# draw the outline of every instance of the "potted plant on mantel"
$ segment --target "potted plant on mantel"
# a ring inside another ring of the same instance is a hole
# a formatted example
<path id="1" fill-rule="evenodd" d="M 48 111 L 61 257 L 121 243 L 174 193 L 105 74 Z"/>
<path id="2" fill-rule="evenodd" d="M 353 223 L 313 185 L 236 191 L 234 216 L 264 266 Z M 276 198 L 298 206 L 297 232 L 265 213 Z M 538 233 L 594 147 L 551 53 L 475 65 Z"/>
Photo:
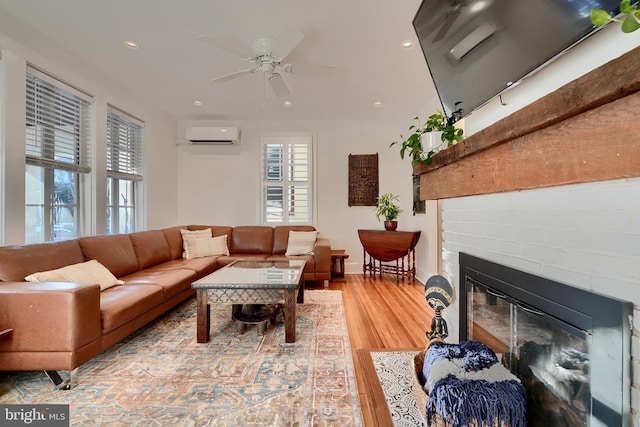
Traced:
<path id="1" fill-rule="evenodd" d="M 403 160 L 407 153 L 412 159 L 412 167 L 421 161 L 430 164 L 432 156 L 445 148 L 449 147 L 463 139 L 463 130 L 455 127 L 453 123 L 454 115 L 451 119 L 447 119 L 442 110 L 437 110 L 437 112 L 430 115 L 423 127 L 417 115 L 414 119 L 418 125 L 411 125 L 408 130 L 412 132 L 407 138 L 400 134 L 401 141 L 392 142 L 389 146 L 400 145 L 400 155 Z"/>
<path id="2" fill-rule="evenodd" d="M 386 230 L 391 231 L 395 231 L 397 228 L 397 223 L 396 219 L 402 211 L 396 203 L 398 200 L 398 196 L 391 193 L 386 193 L 378 197 L 378 203 L 376 207 L 376 217 L 379 222 L 383 216 L 385 220 L 384 225 Z"/>

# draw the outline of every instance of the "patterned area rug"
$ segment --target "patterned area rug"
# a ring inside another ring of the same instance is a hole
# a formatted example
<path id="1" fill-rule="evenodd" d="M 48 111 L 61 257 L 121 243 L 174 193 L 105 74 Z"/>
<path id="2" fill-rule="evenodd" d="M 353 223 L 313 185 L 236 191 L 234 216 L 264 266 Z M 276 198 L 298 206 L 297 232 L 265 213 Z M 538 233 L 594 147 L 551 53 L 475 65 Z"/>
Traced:
<path id="1" fill-rule="evenodd" d="M 196 343 L 196 309 L 195 298 L 185 303 L 78 368 L 76 375 L 78 385 L 70 391 L 58 391 L 42 372 L 0 373 L 0 403 L 37 403 L 70 404 L 71 425 L 158 426 L 178 425 L 183 426 L 362 426 L 362 418 L 340 291 L 313 290 L 305 292 L 305 303 L 297 306 L 296 343 L 286 344 L 283 318 L 274 326 L 269 326 L 264 336 L 258 336 L 255 325 L 239 335 L 231 318 L 231 305 L 211 305 L 211 341 L 205 345 Z"/>
<path id="2" fill-rule="evenodd" d="M 413 359 L 415 352 L 397 351 L 372 351 L 370 354 L 390 412 L 391 418 L 395 427 L 426 427 L 426 421 L 422 414 L 427 412 L 425 408 L 418 409 L 413 389 Z"/>

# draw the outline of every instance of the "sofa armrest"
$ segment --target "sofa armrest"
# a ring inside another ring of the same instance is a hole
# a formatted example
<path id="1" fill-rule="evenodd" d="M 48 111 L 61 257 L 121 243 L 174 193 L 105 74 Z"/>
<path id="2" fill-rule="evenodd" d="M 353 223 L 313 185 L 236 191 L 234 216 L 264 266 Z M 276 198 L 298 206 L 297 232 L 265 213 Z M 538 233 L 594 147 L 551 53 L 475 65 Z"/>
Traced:
<path id="1" fill-rule="evenodd" d="M 331 250 L 330 241 L 325 238 L 318 238 L 316 241 L 314 251 L 315 273 L 328 274 L 330 277 L 331 267 Z"/>
<path id="2" fill-rule="evenodd" d="M 12 338 L 0 341 L 0 351 L 25 351 L 29 352 L 66 351 L 74 351 L 101 337 L 100 300 L 100 287 L 96 284 L 63 283 L 53 282 L 31 283 L 23 282 L 0 282 L 0 329 L 13 328 Z"/>

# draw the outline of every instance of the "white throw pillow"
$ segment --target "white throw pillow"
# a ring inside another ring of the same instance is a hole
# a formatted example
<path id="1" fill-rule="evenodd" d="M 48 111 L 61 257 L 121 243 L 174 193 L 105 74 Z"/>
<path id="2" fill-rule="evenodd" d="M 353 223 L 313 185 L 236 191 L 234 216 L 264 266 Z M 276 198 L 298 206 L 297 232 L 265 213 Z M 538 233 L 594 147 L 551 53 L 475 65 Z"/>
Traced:
<path id="1" fill-rule="evenodd" d="M 286 256 L 301 255 L 313 255 L 318 232 L 316 231 L 289 231 L 288 245 L 285 254 Z"/>
<path id="2" fill-rule="evenodd" d="M 24 279 L 29 282 L 66 282 L 100 284 L 101 291 L 111 287 L 124 284 L 124 281 L 118 279 L 103 265 L 96 260 L 91 260 L 86 262 L 66 266 L 59 269 L 33 273 Z"/>
<path id="3" fill-rule="evenodd" d="M 186 250 L 187 246 L 187 241 L 194 239 L 201 239 L 212 238 L 212 233 L 210 228 L 206 228 L 198 230 L 193 230 L 181 229 L 180 231 L 182 236 L 183 242 L 183 258 L 188 258 Z"/>
<path id="4" fill-rule="evenodd" d="M 185 258 L 189 259 L 217 255 L 229 255 L 227 244 L 227 235 L 210 238 L 201 238 L 187 239 L 185 242 Z"/>

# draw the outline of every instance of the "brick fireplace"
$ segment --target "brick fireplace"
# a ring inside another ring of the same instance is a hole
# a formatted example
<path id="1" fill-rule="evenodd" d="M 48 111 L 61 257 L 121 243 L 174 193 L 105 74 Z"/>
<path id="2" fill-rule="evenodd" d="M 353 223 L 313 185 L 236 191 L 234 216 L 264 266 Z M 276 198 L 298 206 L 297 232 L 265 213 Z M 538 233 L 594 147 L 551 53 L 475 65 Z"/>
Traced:
<path id="1" fill-rule="evenodd" d="M 421 199 L 439 199 L 441 223 L 440 272 L 454 284 L 454 304 L 444 312 L 452 336 L 457 339 L 459 331 L 459 253 L 463 252 L 506 266 L 580 288 L 632 302 L 634 307 L 631 347 L 630 425 L 640 425 L 640 253 L 640 121 L 635 117 L 640 108 L 640 47 L 618 60 L 613 61 L 468 139 L 435 157 L 432 165 L 418 167 L 414 172 L 421 173 Z"/>

